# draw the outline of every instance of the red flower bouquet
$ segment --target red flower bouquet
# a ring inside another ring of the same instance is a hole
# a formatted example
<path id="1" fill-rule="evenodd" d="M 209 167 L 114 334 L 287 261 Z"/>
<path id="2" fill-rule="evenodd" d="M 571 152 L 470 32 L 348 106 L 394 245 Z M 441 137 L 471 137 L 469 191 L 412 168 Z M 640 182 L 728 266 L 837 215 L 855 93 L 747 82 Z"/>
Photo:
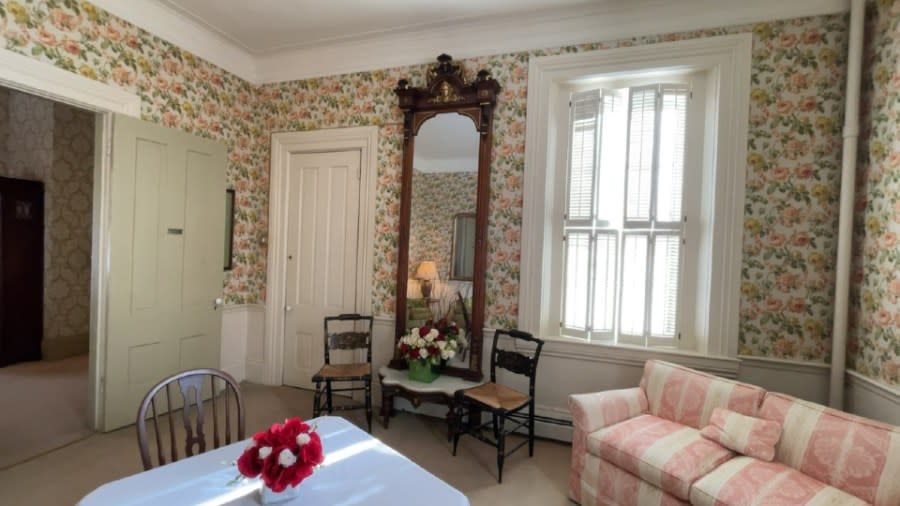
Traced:
<path id="1" fill-rule="evenodd" d="M 322 464 L 324 457 L 322 442 L 314 427 L 310 427 L 297 416 L 281 424 L 275 423 L 267 431 L 256 433 L 251 444 L 237 460 L 237 466 L 240 473 L 249 478 L 261 477 L 266 487 L 277 493 L 282 492 L 289 486 L 295 487 L 312 474 L 316 467 Z"/>

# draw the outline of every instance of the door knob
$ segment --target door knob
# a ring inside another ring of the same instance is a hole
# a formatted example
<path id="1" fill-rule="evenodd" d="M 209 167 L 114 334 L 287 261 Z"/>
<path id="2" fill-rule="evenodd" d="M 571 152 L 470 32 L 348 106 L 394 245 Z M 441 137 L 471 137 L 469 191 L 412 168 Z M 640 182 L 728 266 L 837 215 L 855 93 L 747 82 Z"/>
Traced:
<path id="1" fill-rule="evenodd" d="M 224 304 L 224 302 L 223 298 L 217 298 L 215 299 L 214 300 L 213 307 L 214 309 L 218 309 L 220 307 Z"/>
<path id="2" fill-rule="evenodd" d="M 293 309 L 293 307 L 289 305 L 286 305 L 285 307 L 285 311 L 287 312 L 291 312 Z"/>

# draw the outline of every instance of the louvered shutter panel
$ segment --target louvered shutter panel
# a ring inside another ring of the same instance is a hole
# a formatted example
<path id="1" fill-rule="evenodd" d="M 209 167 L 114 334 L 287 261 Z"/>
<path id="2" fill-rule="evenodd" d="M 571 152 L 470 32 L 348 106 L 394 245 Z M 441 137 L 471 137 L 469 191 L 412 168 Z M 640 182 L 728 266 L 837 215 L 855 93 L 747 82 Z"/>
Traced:
<path id="1" fill-rule="evenodd" d="M 656 196 L 656 220 L 662 222 L 676 222 L 681 220 L 682 196 L 683 188 L 685 133 L 688 95 L 688 91 L 683 88 L 664 87 L 661 92 L 659 159 Z"/>
<path id="2" fill-rule="evenodd" d="M 650 210 L 655 142 L 657 94 L 657 87 L 631 89 L 630 112 L 629 116 L 626 209 L 626 221 L 648 221 L 650 217 Z"/>
<path id="3" fill-rule="evenodd" d="M 597 150 L 596 142 L 600 125 L 600 115 L 601 93 L 599 89 L 573 94 L 571 100 L 571 140 L 569 162 L 567 210 L 567 220 L 588 220 L 592 217 Z"/>

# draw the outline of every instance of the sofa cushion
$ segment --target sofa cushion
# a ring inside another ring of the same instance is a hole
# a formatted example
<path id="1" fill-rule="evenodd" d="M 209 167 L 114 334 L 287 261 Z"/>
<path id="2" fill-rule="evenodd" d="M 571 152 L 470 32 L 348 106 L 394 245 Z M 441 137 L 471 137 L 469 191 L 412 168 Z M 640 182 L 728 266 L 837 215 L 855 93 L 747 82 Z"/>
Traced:
<path id="1" fill-rule="evenodd" d="M 593 506 L 598 505 L 607 506 L 679 506 L 689 504 L 608 462 L 592 455 L 587 455 L 583 477 L 580 483 L 580 504 Z"/>
<path id="2" fill-rule="evenodd" d="M 775 453 L 775 447 L 781 435 L 782 429 L 778 422 L 747 416 L 722 408 L 717 408 L 713 411 L 709 424 L 701 430 L 701 436 L 716 442 L 725 447 L 742 454 L 767 461 L 772 461 Z"/>
<path id="3" fill-rule="evenodd" d="M 765 399 L 760 413 L 761 417 L 781 423 L 783 428 L 782 438 L 776 448 L 775 460 L 827 484 L 838 488 L 877 506 L 900 506 L 900 428 L 828 408 L 783 394 L 769 393 Z"/>
<path id="4" fill-rule="evenodd" d="M 757 416 L 758 410 L 766 391 L 760 387 L 721 378 L 663 361 L 651 360 L 646 362 L 640 385 L 645 392 L 648 400 L 650 414 L 699 429 L 706 426 L 714 408 L 719 407 L 726 408 L 748 416 Z"/>
<path id="5" fill-rule="evenodd" d="M 587 445 L 588 452 L 618 466 L 681 499 L 687 501 L 691 484 L 723 462 L 734 456 L 732 452 L 701 436 L 698 430 L 653 415 L 642 415 L 592 433 L 588 438 Z"/>
<path id="6" fill-rule="evenodd" d="M 819 481 L 796 470 L 777 462 L 766 462 L 750 457 L 741 456 L 726 462 L 694 484 L 690 493 L 690 502 L 696 506 L 741 506 L 753 504 L 766 505 L 807 505 L 860 506 L 868 504 L 856 497 Z"/>

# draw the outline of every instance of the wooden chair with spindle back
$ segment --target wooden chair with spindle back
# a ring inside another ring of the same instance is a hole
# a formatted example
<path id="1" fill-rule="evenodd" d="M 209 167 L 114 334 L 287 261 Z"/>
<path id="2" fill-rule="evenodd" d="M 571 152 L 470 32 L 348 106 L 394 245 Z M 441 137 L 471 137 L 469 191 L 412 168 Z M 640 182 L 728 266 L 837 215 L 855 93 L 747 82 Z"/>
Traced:
<path id="1" fill-rule="evenodd" d="M 243 399 L 237 383 L 232 376 L 223 371 L 203 368 L 184 371 L 165 378 L 153 387 L 145 396 L 140 405 L 137 415 L 137 436 L 142 461 L 145 471 L 154 467 L 148 441 L 147 426 L 148 414 L 153 423 L 157 453 L 158 465 L 177 461 L 179 457 L 176 441 L 175 415 L 180 409 L 185 438 L 184 452 L 186 457 L 205 452 L 207 444 L 204 420 L 203 386 L 208 384 L 213 394 L 208 400 L 212 416 L 212 440 L 213 448 L 219 448 L 222 444 L 219 431 L 220 425 L 224 426 L 224 445 L 245 439 L 245 424 Z M 160 428 L 159 418 L 163 414 L 168 419 L 169 459 L 167 463 Z M 236 422 L 236 437 L 232 439 L 231 409 L 228 398 L 233 396 L 235 400 Z M 157 412 L 156 396 L 164 389 L 166 409 L 161 413 Z M 173 408 L 172 387 L 174 384 L 181 396 L 182 408 Z M 223 424 L 219 423 L 219 409 L 221 405 L 224 416 Z M 220 392 L 217 387 L 224 387 Z M 192 411 L 195 415 L 192 421 Z"/>

